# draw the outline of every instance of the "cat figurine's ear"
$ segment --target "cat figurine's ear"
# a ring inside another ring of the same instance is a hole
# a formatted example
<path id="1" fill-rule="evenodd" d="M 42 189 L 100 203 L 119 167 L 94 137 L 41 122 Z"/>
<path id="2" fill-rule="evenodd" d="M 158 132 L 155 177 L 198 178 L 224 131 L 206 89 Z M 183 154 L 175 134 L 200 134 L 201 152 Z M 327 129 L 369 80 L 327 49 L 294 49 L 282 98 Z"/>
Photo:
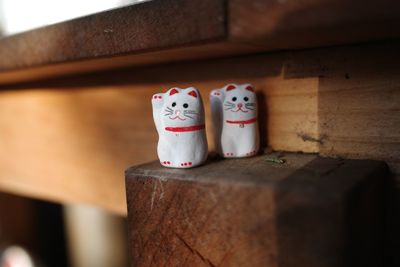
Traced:
<path id="1" fill-rule="evenodd" d="M 191 96 L 197 98 L 198 98 L 198 93 L 194 90 L 191 91 L 187 94 Z"/>
<path id="2" fill-rule="evenodd" d="M 248 84 L 240 86 L 236 84 L 229 84 L 224 87 L 224 91 L 228 92 L 231 91 L 235 90 L 239 88 L 243 88 L 243 86 L 245 86 L 245 90 L 247 90 L 254 93 L 255 92 L 253 86 L 250 84 Z"/>
<path id="3" fill-rule="evenodd" d="M 167 93 L 170 97 L 171 96 L 175 94 L 178 94 L 179 92 L 180 91 L 176 88 L 171 88 L 171 89 L 167 91 Z"/>
<path id="4" fill-rule="evenodd" d="M 195 98 L 199 98 L 200 93 L 199 92 L 197 89 L 193 87 L 190 87 L 186 89 L 187 94 L 190 96 L 191 96 Z"/>
<path id="5" fill-rule="evenodd" d="M 225 92 L 233 91 L 233 90 L 237 89 L 237 85 L 235 84 L 229 84 L 225 86 L 224 89 Z"/>
<path id="6" fill-rule="evenodd" d="M 252 85 L 248 84 L 249 85 L 246 85 L 245 89 L 248 91 L 255 93 L 254 89 Z"/>

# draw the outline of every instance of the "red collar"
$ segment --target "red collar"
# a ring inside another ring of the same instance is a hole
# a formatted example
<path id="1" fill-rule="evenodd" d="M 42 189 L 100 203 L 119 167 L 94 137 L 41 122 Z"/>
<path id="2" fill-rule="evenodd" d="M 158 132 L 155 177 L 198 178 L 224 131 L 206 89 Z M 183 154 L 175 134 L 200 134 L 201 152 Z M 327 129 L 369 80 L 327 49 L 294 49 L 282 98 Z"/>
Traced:
<path id="1" fill-rule="evenodd" d="M 248 124 L 255 123 L 257 120 L 257 118 L 254 118 L 252 119 L 240 121 L 236 121 L 226 120 L 226 123 L 235 124 Z"/>
<path id="2" fill-rule="evenodd" d="M 205 125 L 203 124 L 199 125 L 198 125 L 183 127 L 165 127 L 166 132 L 167 131 L 176 132 L 185 132 L 196 131 L 200 130 L 205 129 Z"/>

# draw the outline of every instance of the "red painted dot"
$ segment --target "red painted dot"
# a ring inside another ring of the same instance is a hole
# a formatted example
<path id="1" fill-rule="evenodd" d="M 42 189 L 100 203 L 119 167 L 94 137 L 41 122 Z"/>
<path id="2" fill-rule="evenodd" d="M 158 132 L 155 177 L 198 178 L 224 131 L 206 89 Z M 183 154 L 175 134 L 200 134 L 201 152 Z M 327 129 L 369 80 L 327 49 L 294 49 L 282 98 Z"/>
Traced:
<path id="1" fill-rule="evenodd" d="M 187 163 L 189 164 L 190 167 L 192 164 L 192 162 Z"/>
<path id="2" fill-rule="evenodd" d="M 181 163 L 181 166 L 183 166 L 183 163 Z"/>
<path id="3" fill-rule="evenodd" d="M 187 166 L 187 163 L 184 163 L 184 166 Z"/>
<path id="4" fill-rule="evenodd" d="M 170 164 L 170 161 L 167 161 L 167 164 Z"/>

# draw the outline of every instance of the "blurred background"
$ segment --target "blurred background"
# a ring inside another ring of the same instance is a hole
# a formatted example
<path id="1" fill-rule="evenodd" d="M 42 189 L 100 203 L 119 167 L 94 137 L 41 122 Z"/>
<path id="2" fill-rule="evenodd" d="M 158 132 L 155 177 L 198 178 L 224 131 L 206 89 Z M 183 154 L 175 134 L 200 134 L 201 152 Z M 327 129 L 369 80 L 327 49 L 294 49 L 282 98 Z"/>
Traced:
<path id="1" fill-rule="evenodd" d="M 60 1 L 44 0 L 37 0 L 33 1 L 25 0 L 0 0 L 0 33 L 4 36 L 23 32 L 32 29 L 83 16 L 124 6 L 146 1 L 149 0 L 87 0 L 83 1 L 79 0 Z"/>
<path id="2" fill-rule="evenodd" d="M 63 205 L 8 194 L 0 193 L 0 267 L 38 267 L 55 266 L 59 267 L 78 266 L 96 266 L 101 267 L 122 266 L 128 266 L 126 219 L 109 213 L 99 208 L 83 205 Z"/>
<path id="3" fill-rule="evenodd" d="M 104 267 L 128 266 L 126 219 L 109 213 L 99 208 L 82 205 L 61 205 L 8 194 L 0 193 L 0 267 L 44 267 L 48 266 L 67 267 L 85 267 L 89 266 Z M 73 0 L 63 1 L 41 0 L 0 0 L 0 38 L 79 17 L 145 1 L 147 0 Z"/>

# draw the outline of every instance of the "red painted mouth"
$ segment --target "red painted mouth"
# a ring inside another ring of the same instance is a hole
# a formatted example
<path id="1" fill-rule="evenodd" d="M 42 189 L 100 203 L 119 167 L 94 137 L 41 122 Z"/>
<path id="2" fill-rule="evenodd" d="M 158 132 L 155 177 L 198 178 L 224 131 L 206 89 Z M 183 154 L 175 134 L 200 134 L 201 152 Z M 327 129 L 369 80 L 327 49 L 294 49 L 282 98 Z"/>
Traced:
<path id="1" fill-rule="evenodd" d="M 174 120 L 178 119 L 182 121 L 185 121 L 187 119 L 183 118 L 182 118 L 178 116 L 177 116 L 173 118 L 172 117 L 168 117 L 172 120 Z"/>
<path id="2" fill-rule="evenodd" d="M 230 110 L 233 112 L 239 112 L 240 111 L 244 113 L 245 113 L 249 112 L 244 110 L 240 107 L 239 106 L 237 110 Z"/>

